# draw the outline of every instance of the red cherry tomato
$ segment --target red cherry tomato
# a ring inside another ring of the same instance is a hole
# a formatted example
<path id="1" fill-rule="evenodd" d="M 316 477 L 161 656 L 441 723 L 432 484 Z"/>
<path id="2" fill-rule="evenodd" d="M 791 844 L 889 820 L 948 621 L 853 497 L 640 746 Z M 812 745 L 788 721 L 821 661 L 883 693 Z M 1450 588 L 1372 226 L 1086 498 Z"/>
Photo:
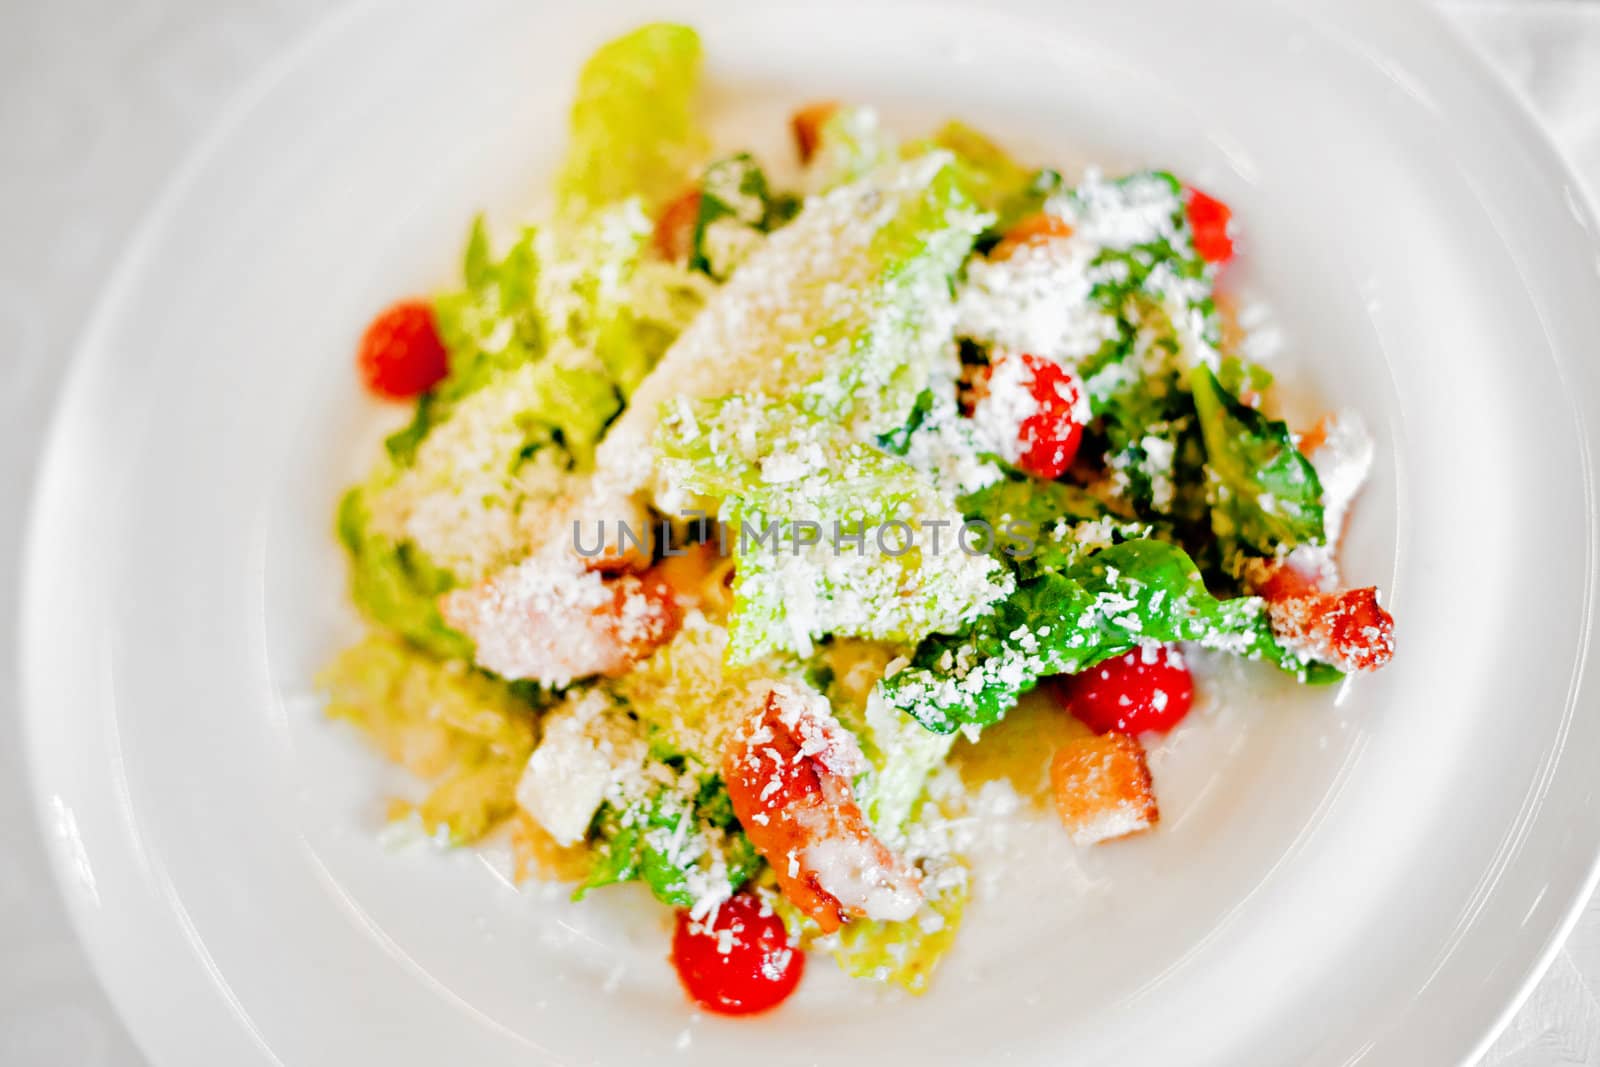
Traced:
<path id="1" fill-rule="evenodd" d="M 672 949 L 673 962 L 689 997 L 710 1011 L 736 1016 L 768 1010 L 785 1000 L 797 987 L 804 969 L 805 956 L 791 941 L 781 918 L 754 893 L 743 892 L 722 903 L 715 915 L 700 921 L 692 920 L 687 912 L 679 911 Z"/>
<path id="2" fill-rule="evenodd" d="M 1186 210 L 1191 226 L 1195 251 L 1207 262 L 1218 264 L 1225 263 L 1233 257 L 1234 249 L 1231 234 L 1231 209 L 1224 203 L 1192 187 L 1185 189 Z"/>
<path id="3" fill-rule="evenodd" d="M 426 301 L 409 300 L 396 303 L 377 316 L 364 332 L 358 352 L 358 369 L 367 388 L 377 396 L 393 399 L 406 399 L 422 394 L 442 380 L 449 371 L 447 354 L 436 328 L 431 307 Z"/>
<path id="4" fill-rule="evenodd" d="M 1057 363 L 1027 354 L 1020 356 L 1031 373 L 1029 391 L 1035 403 L 1035 410 L 1022 421 L 1019 430 L 1019 465 L 1031 474 L 1049 481 L 1060 477 L 1072 463 L 1080 444 L 1083 428 L 1076 415 L 1082 394 L 1076 379 Z"/>
<path id="5" fill-rule="evenodd" d="M 1151 647 L 1137 649 L 1103 662 L 1076 675 L 1059 679 L 1056 691 L 1059 698 L 1074 715 L 1097 733 L 1113 731 L 1136 734 L 1148 731 L 1165 732 L 1177 724 L 1192 707 L 1193 683 L 1181 652 L 1175 647 Z"/>

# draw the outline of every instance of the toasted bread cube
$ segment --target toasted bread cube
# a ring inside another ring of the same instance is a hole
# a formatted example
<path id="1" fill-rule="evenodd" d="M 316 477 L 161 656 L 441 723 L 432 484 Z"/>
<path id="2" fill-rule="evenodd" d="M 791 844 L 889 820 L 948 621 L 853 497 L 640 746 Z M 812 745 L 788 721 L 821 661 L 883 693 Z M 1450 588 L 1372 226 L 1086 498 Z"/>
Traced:
<path id="1" fill-rule="evenodd" d="M 820 144 L 822 127 L 840 108 L 838 101 L 823 101 L 806 105 L 795 112 L 791 119 L 791 127 L 800 161 L 805 164 L 810 162 Z"/>
<path id="2" fill-rule="evenodd" d="M 1134 737 L 1116 731 L 1069 741 L 1057 753 L 1050 769 L 1057 809 L 1073 841 L 1081 846 L 1123 837 L 1151 828 L 1160 818 L 1144 749 Z"/>

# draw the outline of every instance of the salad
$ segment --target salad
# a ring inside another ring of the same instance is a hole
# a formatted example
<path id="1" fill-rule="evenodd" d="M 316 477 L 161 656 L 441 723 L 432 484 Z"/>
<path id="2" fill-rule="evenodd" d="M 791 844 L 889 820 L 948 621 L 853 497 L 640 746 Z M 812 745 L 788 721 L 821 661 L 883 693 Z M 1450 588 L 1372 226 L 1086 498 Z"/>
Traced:
<path id="1" fill-rule="evenodd" d="M 797 987 L 809 951 L 829 952 L 848 974 L 921 992 L 954 939 L 974 883 L 953 825 L 973 809 L 962 767 L 1030 689 L 1048 693 L 1062 725 L 1049 766 L 1053 803 L 1070 838 L 1085 847 L 1155 828 L 1159 797 L 1141 740 L 1173 728 L 1192 707 L 1194 649 L 1255 660 L 1311 685 L 1383 666 L 1393 655 L 1392 621 L 1372 588 L 1344 588 L 1335 549 L 1375 446 L 1353 412 L 1294 428 L 1272 416 L 1272 374 L 1246 357 L 1239 326 L 1216 299 L 1236 237 L 1229 207 L 1164 171 L 1074 176 L 1022 163 L 961 122 L 899 139 L 865 106 L 817 103 L 792 116 L 797 162 L 713 149 L 696 106 L 702 49 L 692 29 L 658 23 L 603 45 L 582 69 L 552 209 L 541 223 L 494 235 L 481 217 L 468 236 L 459 288 L 387 308 L 362 336 L 357 366 L 370 392 L 412 408 L 336 515 L 366 636 L 325 669 L 328 710 L 428 784 L 389 817 L 449 847 L 509 836 L 521 876 L 569 881 L 577 898 L 636 881 L 678 916 L 670 954 L 690 998 L 732 1015 L 772 1008 Z"/>

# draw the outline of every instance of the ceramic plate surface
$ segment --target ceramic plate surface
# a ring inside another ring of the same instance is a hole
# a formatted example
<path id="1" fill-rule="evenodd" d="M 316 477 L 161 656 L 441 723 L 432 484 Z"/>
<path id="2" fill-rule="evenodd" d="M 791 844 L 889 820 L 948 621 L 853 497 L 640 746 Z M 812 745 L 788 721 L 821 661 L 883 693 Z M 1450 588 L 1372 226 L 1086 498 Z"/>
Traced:
<path id="1" fill-rule="evenodd" d="M 1600 260 L 1592 215 L 1530 120 L 1431 13 L 1400 4 L 984 1 L 970 4 L 474 3 L 364 6 L 336 18 L 281 65 L 204 148 L 151 216 L 93 321 L 58 417 L 36 505 L 24 617 L 25 710 L 38 798 L 71 908 L 102 977 L 155 1063 L 169 1065 L 713 1062 L 975 1062 L 1228 1065 L 1453 1063 L 1471 1057 L 1531 983 L 1590 887 L 1599 841 L 1597 693 L 1589 672 L 1596 533 L 1592 454 L 1600 392 Z M 1019 860 L 987 880 L 933 991 L 920 1000 L 878 995 L 816 961 L 800 995 L 776 1015 L 742 1023 L 691 1014 L 666 963 L 665 914 L 621 890 L 575 908 L 558 894 L 512 889 L 489 856 L 386 849 L 376 835 L 384 791 L 402 788 L 350 735 L 321 719 L 311 677 L 351 628 L 331 510 L 382 419 L 358 393 L 350 358 L 360 329 L 391 298 L 447 285 L 473 213 L 510 223 L 535 205 L 564 143 L 565 112 L 578 63 L 607 36 L 667 11 L 703 32 L 718 129 L 779 155 L 787 109 L 815 96 L 876 102 L 904 122 L 960 115 L 1041 161 L 1165 166 L 1232 203 L 1245 238 L 1229 284 L 1272 306 L 1296 405 L 1360 408 L 1378 436 L 1380 461 L 1349 534 L 1347 572 L 1384 588 L 1399 622 L 1397 661 L 1383 673 L 1314 699 L 1218 680 L 1210 706 L 1158 755 L 1165 825 L 1156 836 L 1077 858 L 1025 823 L 1010 833 Z"/>

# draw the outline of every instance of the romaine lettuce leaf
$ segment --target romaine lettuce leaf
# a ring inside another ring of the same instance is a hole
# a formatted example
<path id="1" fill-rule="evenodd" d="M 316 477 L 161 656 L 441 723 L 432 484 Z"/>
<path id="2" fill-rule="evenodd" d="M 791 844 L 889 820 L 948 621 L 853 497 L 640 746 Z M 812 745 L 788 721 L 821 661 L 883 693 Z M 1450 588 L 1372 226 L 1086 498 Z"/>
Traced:
<path id="1" fill-rule="evenodd" d="M 681 403 L 669 410 L 659 443 L 662 468 L 679 489 L 718 501 L 737 561 L 730 619 L 730 660 L 741 664 L 781 650 L 809 655 L 813 642 L 828 634 L 910 644 L 931 632 L 956 627 L 1007 591 L 1010 578 L 993 558 L 963 552 L 956 539 L 961 517 L 922 472 L 903 460 L 854 439 L 841 426 L 794 406 L 755 396 L 735 396 L 696 405 Z M 935 547 L 933 523 L 942 523 L 943 543 Z"/>
<path id="2" fill-rule="evenodd" d="M 1037 191 L 1035 184 L 1042 172 L 1032 171 L 1019 164 L 1003 149 L 980 131 L 958 120 L 945 122 L 928 140 L 907 145 L 902 154 L 910 156 L 931 147 L 948 150 L 955 156 L 964 190 L 983 210 L 1004 216 L 1013 211 L 1030 189 Z M 1043 203 L 1042 196 L 1034 210 Z M 1059 175 L 1055 175 L 1055 182 L 1059 184 Z"/>
<path id="3" fill-rule="evenodd" d="M 1301 544 L 1319 544 L 1325 538 L 1321 486 L 1314 467 L 1296 447 L 1285 423 L 1269 419 L 1228 393 L 1208 367 L 1196 367 L 1189 377 L 1205 447 L 1213 530 L 1227 553 L 1237 549 L 1252 555 L 1271 557 Z"/>
<path id="4" fill-rule="evenodd" d="M 599 436 L 621 403 L 611 379 L 598 370 L 539 359 L 509 370 L 457 401 L 446 416 L 431 427 L 404 465 L 381 464 L 361 492 L 360 502 L 370 542 L 392 545 L 404 564 L 412 558 L 429 561 L 432 571 L 451 576 L 425 587 L 434 596 L 455 584 L 469 585 L 496 568 L 518 561 L 572 482 L 573 473 L 590 465 Z M 346 542 L 359 557 L 363 543 L 347 536 Z"/>
<path id="5" fill-rule="evenodd" d="M 1020 584 L 1012 595 L 957 634 L 934 634 L 919 645 L 909 663 L 881 683 L 887 703 L 910 714 L 926 728 L 939 734 L 995 722 L 1044 676 L 1078 672 L 1142 644 L 1190 641 L 1250 658 L 1266 659 L 1306 680 L 1328 681 L 1328 670 L 1276 642 L 1271 633 L 1264 602 L 1257 597 L 1218 600 L 1207 591 L 1197 568 L 1181 547 L 1145 538 L 1102 549 L 1063 572 L 1046 571 Z"/>
<path id="6" fill-rule="evenodd" d="M 808 176 L 814 188 L 825 191 L 860 179 L 894 159 L 896 155 L 895 139 L 881 126 L 877 112 L 869 107 L 845 106 L 838 109 L 820 125 L 815 152 L 808 165 Z"/>
<path id="7" fill-rule="evenodd" d="M 390 444 L 409 445 L 408 452 L 465 397 L 531 361 L 546 359 L 564 366 L 605 375 L 626 398 L 703 304 L 706 288 L 680 268 L 647 260 L 646 251 L 652 225 L 636 200 L 625 200 L 587 217 L 581 225 L 541 230 L 525 227 L 503 257 L 495 259 L 483 218 L 476 219 L 463 260 L 464 288 L 435 298 L 435 318 L 449 354 L 450 375 L 420 403 L 416 422 Z M 604 417 L 617 409 L 613 399 Z"/>
<path id="8" fill-rule="evenodd" d="M 592 214 L 582 225 L 544 231 L 524 230 L 503 258 L 494 256 L 482 219 L 474 227 L 462 266 L 466 287 L 435 300 L 436 318 L 449 353 L 451 373 L 436 389 L 420 398 L 411 424 L 387 440 L 388 463 L 375 472 L 361 496 L 365 530 L 377 537 L 345 539 L 369 558 L 360 566 L 387 576 L 399 565 L 452 574 L 463 585 L 521 557 L 550 508 L 570 487 L 572 476 L 590 470 L 598 442 L 630 393 L 701 305 L 703 279 L 644 256 L 651 227 L 636 202 L 628 201 Z M 392 580 L 382 585 L 363 575 L 385 619 L 395 614 Z M 407 632 L 428 634 L 432 608 L 415 607 L 424 618 Z"/>
<path id="9" fill-rule="evenodd" d="M 1179 515 L 1193 520 L 1200 494 L 1193 436 L 1193 407 L 1184 377 L 1190 365 L 1216 362 L 1220 331 L 1212 295 L 1212 269 L 1193 250 L 1180 182 L 1165 172 L 1141 172 L 1111 181 L 1091 179 L 1072 191 L 1069 200 L 1077 224 L 1089 232 L 1107 228 L 1108 239 L 1089 269 L 1095 282 L 1090 296 L 1115 318 L 1116 334 L 1080 367 L 1098 425 L 1105 438 L 1106 457 L 1118 490 L 1143 517 Z M 1130 242 L 1121 240 L 1116 218 L 1158 219 Z"/>
<path id="10" fill-rule="evenodd" d="M 484 217 L 475 218 L 463 259 L 464 288 L 439 295 L 434 301 L 435 320 L 449 357 L 450 374 L 433 393 L 426 395 L 418 413 L 427 407 L 432 424 L 441 420 L 455 403 L 503 374 L 543 354 L 547 341 L 547 328 L 537 300 L 540 271 L 536 229 L 524 228 L 502 258 L 494 258 Z"/>
<path id="11" fill-rule="evenodd" d="M 650 454 L 663 410 L 682 398 L 713 398 L 738 393 L 794 398 L 803 411 L 839 423 L 864 440 L 902 425 L 921 391 L 945 361 L 953 363 L 949 321 L 953 313 L 950 284 L 985 219 L 958 189 L 947 153 L 889 166 L 859 182 L 810 199 L 798 217 L 772 235 L 715 294 L 631 400 L 628 408 L 608 433 L 600 464 L 629 471 L 630 487 L 643 488 L 654 472 L 639 456 Z"/>
<path id="12" fill-rule="evenodd" d="M 1081 486 L 1064 482 L 1042 480 L 1018 473 L 1013 474 L 961 499 L 961 507 L 966 514 L 983 518 L 997 526 L 1010 519 L 1042 527 L 1064 520 L 1073 523 L 1096 521 L 1112 515 L 1105 504 Z"/>
<path id="13" fill-rule="evenodd" d="M 1140 171 L 1110 180 L 1093 173 L 1067 194 L 1069 218 L 1075 229 L 1102 245 L 1090 268 L 1095 284 L 1091 296 L 1111 311 L 1122 313 L 1128 300 L 1170 300 L 1201 315 L 1204 339 L 1215 345 L 1218 327 L 1211 298 L 1212 269 L 1194 250 L 1181 182 L 1165 171 Z"/>
<path id="14" fill-rule="evenodd" d="M 701 179 L 699 208 L 694 232 L 689 267 L 720 281 L 726 279 L 738 264 L 760 245 L 762 236 L 792 219 L 799 206 L 793 198 L 776 195 L 770 188 L 764 173 L 751 154 L 742 153 L 711 163 Z"/>
<path id="15" fill-rule="evenodd" d="M 653 228 L 638 199 L 626 200 L 593 214 L 583 226 L 556 228 L 544 232 L 538 247 L 545 266 L 538 292 L 541 310 L 549 324 L 550 358 L 557 362 L 594 369 L 608 375 L 622 396 L 629 397 L 679 333 L 700 309 L 710 286 L 700 277 L 646 255 Z"/>
<path id="16" fill-rule="evenodd" d="M 1042 480 L 1016 472 L 958 501 L 961 510 L 968 518 L 985 522 L 994 533 L 994 550 L 1009 560 L 1024 579 L 1048 571 L 1065 571 L 1089 554 L 1119 542 L 1152 536 L 1155 527 L 1148 523 L 1125 519 L 1112 513 L 1101 500 L 1082 487 L 1069 483 Z"/>
<path id="17" fill-rule="evenodd" d="M 997 201 L 992 208 L 996 216 L 995 221 L 980 238 L 978 244 L 980 251 L 987 252 L 1011 229 L 1025 220 L 1043 212 L 1048 201 L 1063 189 L 1064 181 L 1060 173 L 1050 168 L 1042 168 L 1030 173 L 1025 183 L 1011 187 Z"/>
<path id="18" fill-rule="evenodd" d="M 657 899 L 672 907 L 690 908 L 725 899 L 753 876 L 762 861 L 739 826 L 721 778 L 706 776 L 695 785 L 662 785 L 649 794 L 632 799 L 620 807 L 608 802 L 595 817 L 595 857 L 588 877 L 573 894 L 577 900 L 596 887 L 633 880 L 645 882 Z"/>
<path id="19" fill-rule="evenodd" d="M 652 213 L 687 184 L 692 166 L 704 152 L 706 141 L 695 114 L 702 55 L 698 35 L 688 27 L 661 23 L 643 26 L 600 47 L 581 69 L 572 112 L 568 153 L 557 183 L 560 213 L 566 219 L 581 219 L 592 211 L 634 196 L 640 197 Z"/>
<path id="20" fill-rule="evenodd" d="M 445 623 L 437 607 L 438 597 L 455 586 L 453 575 L 432 563 L 425 554 L 407 541 L 397 542 L 373 530 L 368 500 L 369 486 L 358 486 L 348 491 L 341 500 L 337 518 L 338 535 L 351 557 L 351 592 L 354 603 L 372 622 L 388 629 L 437 657 L 470 661 L 474 653 L 471 640 Z"/>
<path id="21" fill-rule="evenodd" d="M 898 652 L 897 646 L 847 639 L 829 641 L 819 654 L 823 670 L 820 684 L 837 719 L 857 738 L 869 768 L 855 783 L 857 799 L 879 837 L 893 848 L 903 839 L 905 830 L 925 793 L 929 775 L 946 760 L 955 736 L 925 732 L 912 718 L 884 703 L 877 684 Z"/>
<path id="22" fill-rule="evenodd" d="M 494 257 L 484 221 L 480 215 L 471 230 L 463 265 L 464 287 L 434 299 L 435 318 L 449 357 L 450 373 L 436 389 L 420 398 L 412 424 L 387 440 L 388 453 L 399 468 L 411 466 L 427 438 L 473 396 L 489 388 L 500 388 L 523 395 L 523 409 L 502 412 L 527 432 L 511 432 L 503 461 L 508 477 L 538 447 L 556 441 L 582 466 L 586 465 L 601 431 L 621 405 L 604 367 L 584 366 L 584 360 L 572 358 L 572 350 L 595 346 L 600 330 L 593 324 L 626 298 L 593 280 L 596 276 L 616 276 L 638 255 L 637 243 L 604 236 L 619 228 L 602 220 L 573 237 L 571 247 L 550 272 L 541 271 L 541 250 L 554 251 L 542 233 L 526 227 L 501 259 Z M 563 342 L 565 361 L 544 359 L 557 338 Z"/>
<path id="23" fill-rule="evenodd" d="M 860 183 L 814 202 L 781 236 L 787 238 L 806 225 L 807 215 L 821 215 L 814 238 L 835 227 L 854 229 L 863 210 L 876 225 L 865 248 L 852 249 L 858 238 L 833 239 L 834 253 L 807 265 L 800 306 L 790 309 L 779 326 L 787 333 L 786 347 L 811 352 L 806 362 L 823 373 L 797 384 L 802 407 L 864 435 L 885 432 L 902 426 L 936 365 L 954 354 L 949 340 L 951 304 L 950 282 L 987 219 L 963 193 L 952 159 L 946 153 L 933 153 L 910 162 L 888 166 Z M 773 395 L 785 395 L 786 389 L 772 388 Z"/>

